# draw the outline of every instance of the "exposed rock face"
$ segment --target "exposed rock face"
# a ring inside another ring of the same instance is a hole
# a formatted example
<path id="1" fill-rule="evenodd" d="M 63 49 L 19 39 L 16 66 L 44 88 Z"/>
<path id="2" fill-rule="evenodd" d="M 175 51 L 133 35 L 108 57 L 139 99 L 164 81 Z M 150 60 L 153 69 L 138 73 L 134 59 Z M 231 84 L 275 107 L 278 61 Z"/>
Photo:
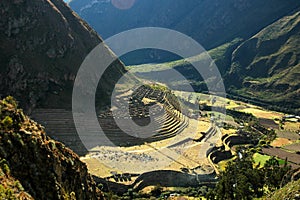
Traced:
<path id="1" fill-rule="evenodd" d="M 0 96 L 13 95 L 18 99 L 25 110 L 29 110 L 34 107 L 58 107 L 71 108 L 71 103 L 72 85 L 79 67 L 85 57 L 95 46 L 101 42 L 100 37 L 83 21 L 61 0 L 1 0 L 0 5 L 0 14 L 1 12 L 0 25 Z M 115 62 L 113 68 L 115 77 L 120 76 L 124 70 L 123 65 L 119 62 Z M 113 81 L 104 77 L 108 85 Z M 102 88 L 99 89 L 106 93 L 107 88 Z"/>
<path id="2" fill-rule="evenodd" d="M 61 143 L 50 139 L 46 134 L 43 127 L 25 116 L 21 110 L 17 109 L 16 104 L 11 97 L 0 101 L 0 124 L 0 158 L 6 160 L 7 165 L 10 169 L 10 174 L 20 181 L 26 192 L 36 199 L 102 199 L 101 193 L 97 188 L 94 181 L 88 173 L 86 165 L 80 161 L 78 156 L 74 152 L 67 148 Z"/>

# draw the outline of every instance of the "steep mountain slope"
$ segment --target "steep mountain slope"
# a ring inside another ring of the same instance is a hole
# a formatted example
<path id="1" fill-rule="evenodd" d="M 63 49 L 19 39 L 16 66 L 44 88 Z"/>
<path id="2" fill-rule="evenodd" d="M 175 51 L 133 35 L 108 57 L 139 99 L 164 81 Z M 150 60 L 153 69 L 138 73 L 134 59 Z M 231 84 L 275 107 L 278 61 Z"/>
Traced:
<path id="1" fill-rule="evenodd" d="M 82 20 L 61 0 L 1 0 L 0 5 L 1 16 L 0 21 L 0 96 L 12 95 L 18 99 L 23 108 L 27 111 L 34 107 L 57 107 L 70 108 L 73 82 L 79 67 L 85 57 L 101 40 L 97 34 Z M 100 85 L 99 95 L 106 94 L 110 89 L 106 85 L 113 85 L 114 77 L 121 76 L 124 69 L 122 64 L 116 60 L 111 70 L 103 79 L 106 84 L 105 86 Z M 115 74 L 111 77 L 107 75 Z M 102 95 L 103 100 L 106 95 Z"/>
<path id="2" fill-rule="evenodd" d="M 19 181 L 20 180 L 18 180 L 11 176 L 9 167 L 8 166 L 6 162 L 6 160 L 1 160 L 0 163 L 1 163 L 0 174 L 0 198 L 3 199 L 20 199 L 33 200 L 33 197 L 26 192 L 25 192 L 23 187 Z"/>
<path id="3" fill-rule="evenodd" d="M 130 6 L 130 2 L 134 2 L 133 6 L 126 10 L 122 9 L 118 9 L 118 1 L 104 0 L 73 0 L 68 4 L 101 35 L 106 38 L 122 31 L 134 28 L 148 26 L 163 27 L 177 30 L 195 39 L 208 50 L 230 41 L 238 37 L 246 39 L 253 35 L 266 26 L 300 6 L 300 2 L 296 0 L 228 0 L 224 1 L 214 0 L 163 0 L 134 0 L 136 1 L 125 0 L 123 4 Z M 125 60 L 126 64 L 133 64 L 133 61 Z"/>
<path id="4" fill-rule="evenodd" d="M 271 194 L 270 197 L 266 198 L 268 200 L 275 200 L 290 199 L 294 199 L 296 200 L 300 198 L 300 179 L 297 181 L 293 181 L 287 184 L 287 185 Z"/>
<path id="5" fill-rule="evenodd" d="M 191 63 L 203 62 L 207 58 L 201 54 L 187 59 L 181 59 L 174 61 L 164 63 L 154 64 L 135 65 L 125 67 L 137 76 L 144 79 L 150 78 L 152 80 L 162 83 L 167 83 L 170 88 L 176 90 L 180 89 L 185 90 L 189 84 L 191 85 L 195 91 L 202 92 L 207 91 L 207 87 L 205 82 L 203 81 L 202 77 L 199 76 L 197 71 Z M 225 75 L 230 68 L 231 62 L 231 56 L 233 51 L 240 45 L 243 40 L 237 38 L 237 39 L 210 50 L 208 52 L 211 57 L 214 61 L 222 75 Z M 185 77 L 187 81 L 182 80 L 182 77 L 176 77 L 167 75 L 171 74 L 173 70 L 177 70 L 179 72 Z M 156 73 L 154 79 L 153 73 Z"/>
<path id="6" fill-rule="evenodd" d="M 33 121 L 23 114 L 22 110 L 18 109 L 16 103 L 10 96 L 0 102 L 0 165 L 2 169 L 6 174 L 3 180 L 1 172 L 0 181 L 0 190 L 9 190 L 17 195 L 21 195 L 30 197 L 30 195 L 36 199 L 102 199 L 101 192 L 96 188 L 95 183 L 88 173 L 86 165 L 80 161 L 78 156 L 64 145 L 49 138 L 44 131 L 42 126 Z M 10 180 L 20 180 L 14 185 L 9 185 Z"/>
<path id="7" fill-rule="evenodd" d="M 262 30 L 239 46 L 234 52 L 232 56 L 232 63 L 228 78 L 227 79 L 230 84 L 235 85 L 237 89 L 237 93 L 250 97 L 254 96 L 259 100 L 282 105 L 284 107 L 299 108 L 300 102 L 300 61 L 300 52 L 299 48 L 300 40 L 300 11 L 292 15 L 286 16 Z"/>

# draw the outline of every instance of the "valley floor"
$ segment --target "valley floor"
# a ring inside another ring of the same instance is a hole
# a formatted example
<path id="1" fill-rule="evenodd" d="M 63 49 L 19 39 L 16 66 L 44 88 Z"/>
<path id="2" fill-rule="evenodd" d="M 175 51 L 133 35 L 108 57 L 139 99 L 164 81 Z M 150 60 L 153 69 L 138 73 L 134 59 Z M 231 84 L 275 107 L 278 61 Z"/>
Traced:
<path id="1" fill-rule="evenodd" d="M 87 163 L 91 173 L 97 176 L 103 177 L 112 176 L 111 172 L 116 172 L 121 174 L 126 173 L 140 174 L 151 171 L 158 170 L 170 170 L 181 171 L 182 168 L 193 169 L 197 168 L 196 172 L 201 174 L 211 172 L 211 168 L 205 154 L 211 146 L 204 143 L 200 143 L 193 140 L 200 134 L 198 133 L 207 131 L 211 125 L 207 120 L 203 121 L 198 121 L 194 119 L 189 119 L 189 125 L 184 131 L 172 138 L 164 140 L 131 147 L 97 147 L 93 149 L 91 153 L 80 159 Z M 220 139 L 221 134 L 219 132 L 209 140 L 216 140 Z"/>

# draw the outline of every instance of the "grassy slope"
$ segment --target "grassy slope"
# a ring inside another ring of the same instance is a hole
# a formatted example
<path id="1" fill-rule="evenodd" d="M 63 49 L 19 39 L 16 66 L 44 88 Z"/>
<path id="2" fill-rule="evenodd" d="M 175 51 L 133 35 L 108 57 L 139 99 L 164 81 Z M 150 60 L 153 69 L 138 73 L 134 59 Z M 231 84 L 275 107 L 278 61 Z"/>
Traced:
<path id="1" fill-rule="evenodd" d="M 178 87 L 183 86 L 187 82 L 183 82 L 181 78 L 176 78 L 163 75 L 170 74 L 170 70 L 177 70 L 189 80 L 194 81 L 194 84 L 198 84 L 203 81 L 198 79 L 198 83 L 193 80 L 200 78 L 193 75 L 198 73 L 193 69 L 190 63 L 203 61 L 207 59 L 207 55 L 208 54 L 204 53 L 190 58 L 178 60 L 170 62 L 157 64 L 148 64 L 129 66 L 126 67 L 129 71 L 133 73 L 142 78 L 148 79 L 149 77 L 154 78 L 153 73 L 160 72 L 155 76 L 156 80 L 153 81 L 168 83 L 170 87 L 174 86 Z M 222 74 L 226 73 L 230 64 L 230 56 L 234 49 L 241 43 L 242 39 L 235 39 L 235 40 L 208 51 L 209 56 L 214 60 L 221 73 Z M 169 80 L 166 80 L 166 76 L 170 78 Z"/>
<path id="2" fill-rule="evenodd" d="M 269 200 L 275 200 L 292 199 L 299 199 L 300 195 L 300 179 L 297 181 L 293 181 L 282 188 L 273 193 L 271 196 L 265 199 Z"/>
<path id="3" fill-rule="evenodd" d="M 248 40 L 238 46 L 242 40 L 235 40 L 213 49 L 208 52 L 217 65 L 221 73 L 224 77 L 225 83 L 229 91 L 245 97 L 255 99 L 264 102 L 278 105 L 296 113 L 300 103 L 300 83 L 299 79 L 300 71 L 300 52 L 298 45 L 300 42 L 300 12 L 285 17 L 268 26 Z M 157 81 L 168 81 L 177 86 L 187 84 L 175 79 L 165 80 L 163 75 L 168 73 L 168 69 L 175 69 L 192 80 L 194 85 L 199 85 L 200 80 L 193 76 L 195 73 L 189 63 L 193 61 L 201 61 L 203 54 L 192 58 L 160 64 L 133 66 L 128 68 L 137 73 L 141 76 L 147 79 L 147 73 L 160 72 L 162 77 L 157 76 Z M 237 88 L 232 90 L 231 85 L 233 85 Z"/>
<path id="4" fill-rule="evenodd" d="M 300 58 L 300 52 L 298 46 L 300 42 L 300 11 L 290 16 L 285 17 L 267 27 L 240 46 L 233 54 L 233 61 L 229 78 L 235 81 L 237 88 L 239 84 L 244 86 L 238 90 L 238 93 L 249 97 L 254 96 L 260 100 L 279 103 L 285 106 L 289 106 L 291 104 L 295 106 L 300 105 L 299 94 L 300 83 L 299 78 L 300 66 L 299 62 Z M 238 81 L 236 81 L 236 77 L 240 77 Z"/>

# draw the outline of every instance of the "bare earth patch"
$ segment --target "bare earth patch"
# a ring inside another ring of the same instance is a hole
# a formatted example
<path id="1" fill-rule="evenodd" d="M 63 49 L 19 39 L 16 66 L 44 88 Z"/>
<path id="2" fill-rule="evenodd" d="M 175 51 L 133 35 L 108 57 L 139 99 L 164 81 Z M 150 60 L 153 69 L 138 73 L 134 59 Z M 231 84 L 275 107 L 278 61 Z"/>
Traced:
<path id="1" fill-rule="evenodd" d="M 263 153 L 268 155 L 277 157 L 284 160 L 287 158 L 289 162 L 291 162 L 299 167 L 300 163 L 300 155 L 295 153 L 288 152 L 280 148 L 264 148 L 262 149 Z"/>
<path id="2" fill-rule="evenodd" d="M 290 144 L 292 144 L 292 141 L 288 140 L 290 139 L 284 138 L 276 138 L 271 144 L 271 146 L 276 147 L 280 147 Z"/>
<path id="3" fill-rule="evenodd" d="M 300 139 L 300 135 L 294 132 L 287 131 L 277 130 L 276 131 L 277 137 L 284 138 L 286 138 L 290 140 L 296 140 Z"/>
<path id="4" fill-rule="evenodd" d="M 295 143 L 288 145 L 284 146 L 284 149 L 286 149 L 290 151 L 299 152 L 300 152 L 300 142 L 296 143 Z"/>
<path id="5" fill-rule="evenodd" d="M 263 125 L 264 127 L 268 128 L 277 129 L 279 128 L 279 124 L 275 123 L 275 121 L 273 119 L 259 118 L 259 123 Z"/>

